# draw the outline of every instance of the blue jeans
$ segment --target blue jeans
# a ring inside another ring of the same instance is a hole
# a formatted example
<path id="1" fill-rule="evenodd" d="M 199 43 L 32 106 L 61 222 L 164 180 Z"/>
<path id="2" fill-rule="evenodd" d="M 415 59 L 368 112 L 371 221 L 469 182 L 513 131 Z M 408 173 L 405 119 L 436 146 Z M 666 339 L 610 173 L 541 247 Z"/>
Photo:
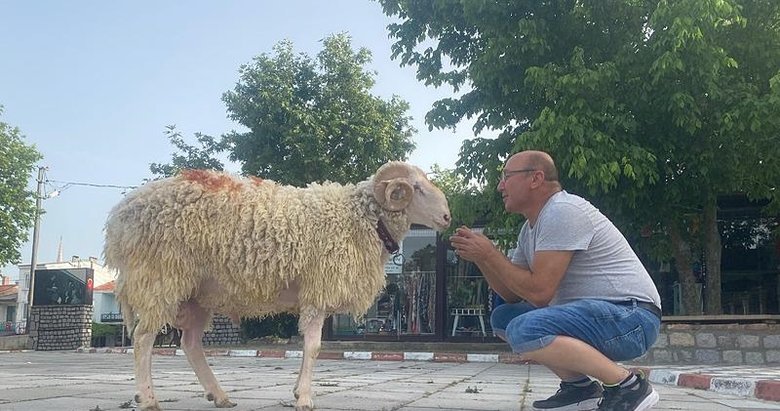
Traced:
<path id="1" fill-rule="evenodd" d="M 661 320 L 648 310 L 631 305 L 618 305 L 607 301 L 591 299 L 584 299 L 566 304 L 537 308 L 525 302 L 501 305 L 495 308 L 491 315 L 491 323 L 495 334 L 509 342 L 514 352 L 523 353 L 539 350 L 550 344 L 556 336 L 569 336 L 580 340 L 595 348 L 613 361 L 623 361 L 636 358 L 644 354 L 652 345 L 658 337 Z"/>

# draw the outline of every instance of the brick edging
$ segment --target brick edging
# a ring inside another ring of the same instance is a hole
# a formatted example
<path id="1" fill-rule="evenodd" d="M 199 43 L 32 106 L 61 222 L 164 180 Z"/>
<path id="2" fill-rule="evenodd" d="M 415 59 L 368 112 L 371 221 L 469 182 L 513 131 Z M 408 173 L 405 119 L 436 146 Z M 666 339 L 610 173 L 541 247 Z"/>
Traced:
<path id="1" fill-rule="evenodd" d="M 636 367 L 632 370 L 641 370 L 647 375 L 649 380 L 654 383 L 680 386 L 681 387 L 705 390 L 725 394 L 771 401 L 780 401 L 780 380 L 768 380 L 733 377 L 722 377 L 705 374 L 680 372 L 671 369 Z"/>
<path id="2" fill-rule="evenodd" d="M 464 363 L 469 362 L 502 363 L 511 364 L 526 363 L 519 354 L 507 353 L 474 353 L 452 352 L 421 352 L 369 351 L 335 351 L 323 350 L 318 355 L 318 359 L 347 360 L 402 361 L 423 361 Z M 300 350 L 266 350 L 244 349 L 205 349 L 206 356 L 253 357 L 276 358 L 302 358 L 304 352 Z M 118 347 L 120 348 L 79 348 L 74 351 L 80 353 L 101 353 L 130 354 L 134 352 L 132 348 Z M 153 355 L 176 356 L 185 356 L 183 350 L 176 348 L 153 348 Z"/>
<path id="3" fill-rule="evenodd" d="M 681 372 L 670 369 L 643 367 L 632 367 L 633 370 L 642 370 L 652 383 L 670 385 L 712 391 L 726 394 L 772 401 L 780 401 L 780 380 L 762 380 L 732 377 L 721 377 L 703 374 Z M 425 361 L 449 363 L 465 363 L 469 362 L 515 364 L 526 364 L 519 354 L 509 353 L 420 352 L 348 351 L 332 351 L 324 350 L 319 353 L 318 359 L 345 360 L 399 361 Z M 303 352 L 299 350 L 217 349 L 204 349 L 207 356 L 282 358 L 302 358 Z M 81 353 L 104 353 L 127 354 L 133 353 L 133 348 L 79 348 L 74 351 Z M 186 355 L 180 348 L 155 348 L 152 353 L 156 355 L 179 356 Z M 4 351 L 0 352 L 28 352 L 31 350 L 16 350 Z"/>

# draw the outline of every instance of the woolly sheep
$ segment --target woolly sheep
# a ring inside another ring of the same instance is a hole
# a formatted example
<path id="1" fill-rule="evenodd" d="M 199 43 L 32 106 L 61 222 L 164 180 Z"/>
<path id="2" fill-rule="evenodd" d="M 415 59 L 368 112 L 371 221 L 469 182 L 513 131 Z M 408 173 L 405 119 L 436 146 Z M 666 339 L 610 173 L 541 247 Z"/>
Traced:
<path id="1" fill-rule="evenodd" d="M 161 410 L 152 388 L 151 367 L 152 348 L 157 330 L 166 323 L 182 329 L 181 345 L 209 401 L 221 408 L 235 407 L 214 377 L 205 357 L 201 340 L 214 312 L 224 313 L 237 322 L 240 317 L 259 316 L 281 312 L 300 313 L 299 330 L 304 339 L 303 360 L 295 388 L 296 411 L 313 410 L 311 382 L 314 362 L 319 353 L 324 319 L 334 313 L 365 314 L 385 284 L 384 264 L 413 224 L 421 224 L 441 231 L 450 225 L 450 214 L 445 196 L 419 168 L 400 162 L 391 162 L 381 166 L 374 176 L 355 185 L 313 184 L 301 189 L 255 178 L 242 179 L 214 171 L 189 170 L 171 178 L 151 182 L 129 193 L 110 213 L 106 222 L 105 263 L 118 270 L 116 295 L 133 336 L 135 378 L 138 392 L 135 398 L 143 411 Z"/>

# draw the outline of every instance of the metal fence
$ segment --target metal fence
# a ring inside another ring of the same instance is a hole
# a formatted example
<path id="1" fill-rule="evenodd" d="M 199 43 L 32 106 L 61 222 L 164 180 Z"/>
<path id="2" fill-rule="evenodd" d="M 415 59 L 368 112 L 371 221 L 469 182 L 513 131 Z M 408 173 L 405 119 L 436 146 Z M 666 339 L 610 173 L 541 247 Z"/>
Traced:
<path id="1" fill-rule="evenodd" d="M 2 323 L 2 328 L 0 328 L 0 335 L 18 335 L 26 333 L 26 322 L 23 321 L 21 322 L 6 321 Z"/>

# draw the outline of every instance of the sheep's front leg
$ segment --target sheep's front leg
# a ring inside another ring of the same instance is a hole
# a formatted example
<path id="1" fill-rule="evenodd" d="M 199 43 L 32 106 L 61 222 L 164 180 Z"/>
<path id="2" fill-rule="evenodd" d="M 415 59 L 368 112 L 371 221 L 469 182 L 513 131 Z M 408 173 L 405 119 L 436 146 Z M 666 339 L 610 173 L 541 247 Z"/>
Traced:
<path id="1" fill-rule="evenodd" d="M 181 345 L 189 362 L 206 393 L 206 399 L 214 402 L 217 408 L 229 408 L 237 405 L 230 401 L 227 395 L 221 388 L 207 362 L 202 343 L 205 328 L 210 318 L 210 313 L 195 302 L 189 301 L 181 305 L 177 319 L 177 326 L 182 329 L 181 340 Z"/>
<path id="2" fill-rule="evenodd" d="M 133 333 L 134 368 L 136 385 L 138 392 L 135 396 L 135 400 L 139 405 L 140 410 L 145 411 L 162 411 L 154 394 L 151 374 L 152 356 L 153 345 L 156 337 L 156 333 L 146 332 L 141 331 L 140 327 L 136 327 Z"/>
<path id="3" fill-rule="evenodd" d="M 312 387 L 312 377 L 314 365 L 320 351 L 322 334 L 322 329 L 325 317 L 325 313 L 314 309 L 302 309 L 299 321 L 299 331 L 303 334 L 304 340 L 303 359 L 300 372 L 295 386 L 294 393 L 297 399 L 295 411 L 310 411 L 314 409 Z"/>

